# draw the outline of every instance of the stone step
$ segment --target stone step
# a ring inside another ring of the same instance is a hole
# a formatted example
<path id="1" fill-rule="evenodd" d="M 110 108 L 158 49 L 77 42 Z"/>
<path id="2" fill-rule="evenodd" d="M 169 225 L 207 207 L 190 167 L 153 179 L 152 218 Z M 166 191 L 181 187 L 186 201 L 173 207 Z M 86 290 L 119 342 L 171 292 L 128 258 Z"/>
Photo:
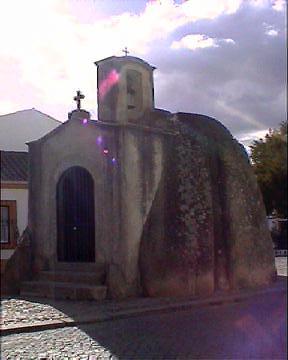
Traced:
<path id="1" fill-rule="evenodd" d="M 105 269 L 102 269 L 97 272 L 90 273 L 88 272 L 84 272 L 62 271 L 41 271 L 37 276 L 37 281 L 48 281 L 68 283 L 88 284 L 93 285 L 103 285 L 105 282 L 106 273 L 105 275 Z"/>
<path id="2" fill-rule="evenodd" d="M 21 290 L 20 292 L 21 296 L 41 297 L 55 299 L 85 300 L 103 300 L 106 298 L 107 288 L 106 286 L 94 286 L 87 284 L 67 282 L 41 281 L 26 281 L 21 283 Z"/>
<path id="3" fill-rule="evenodd" d="M 89 273 L 94 272 L 94 273 L 106 271 L 106 267 L 105 264 L 101 263 L 88 263 L 82 262 L 84 263 L 78 262 L 57 262 L 59 263 L 55 263 L 53 268 L 48 269 L 48 271 L 63 271 L 80 272 L 84 272 Z"/>

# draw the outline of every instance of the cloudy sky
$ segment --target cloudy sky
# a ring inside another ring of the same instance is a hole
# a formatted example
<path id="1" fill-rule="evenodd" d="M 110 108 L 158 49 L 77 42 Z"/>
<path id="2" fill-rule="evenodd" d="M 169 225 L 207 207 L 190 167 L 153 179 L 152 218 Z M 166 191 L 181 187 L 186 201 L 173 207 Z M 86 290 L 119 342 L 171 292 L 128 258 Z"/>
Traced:
<path id="1" fill-rule="evenodd" d="M 1 40 L 0 55 L 0 115 L 33 107 L 62 121 L 67 120 L 67 112 L 76 107 L 72 100 L 78 88 L 86 95 L 83 107 L 91 112 L 94 119 L 97 115 L 96 86 L 97 82 L 95 61 L 111 55 L 122 56 L 121 50 L 127 46 L 132 56 L 140 57 L 158 68 L 154 73 L 156 106 L 174 112 L 181 111 L 205 114 L 217 118 L 239 139 L 247 144 L 251 138 L 263 136 L 269 127 L 277 127 L 280 122 L 286 119 L 286 1 L 280 0 L 121 0 L 0 0 L 0 36 Z"/>

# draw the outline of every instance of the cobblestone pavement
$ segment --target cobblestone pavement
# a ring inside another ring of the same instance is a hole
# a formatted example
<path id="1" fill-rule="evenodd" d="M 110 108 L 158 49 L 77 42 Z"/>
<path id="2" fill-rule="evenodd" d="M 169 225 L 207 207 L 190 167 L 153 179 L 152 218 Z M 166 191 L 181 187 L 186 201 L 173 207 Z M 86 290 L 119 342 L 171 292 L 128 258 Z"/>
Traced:
<path id="1" fill-rule="evenodd" d="M 43 299 L 28 300 L 12 298 L 1 299 L 1 304 L 0 325 L 4 325 L 6 326 L 20 324 L 24 325 L 27 324 L 32 325 L 36 323 L 55 320 L 64 321 L 76 319 L 79 314 L 83 314 L 83 308 L 85 308 L 86 315 L 97 312 L 99 314 L 107 315 L 107 311 L 115 311 L 123 309 L 135 308 L 137 306 L 143 307 L 158 304 L 173 303 L 173 300 L 169 299 L 143 299 L 135 301 L 117 302 L 112 303 L 104 302 L 103 305 L 99 304 L 95 305 L 95 302 L 89 302 L 70 301 L 67 308 L 67 301 L 60 301 L 54 302 L 53 300 Z M 275 259 L 278 275 L 287 276 L 287 257 L 277 257 Z"/>
<path id="2" fill-rule="evenodd" d="M 82 326 L 30 333 L 3 336 L 1 346 L 1 359 L 85 359 L 104 359 L 108 358 L 121 359 L 268 359 L 285 359 L 287 350 L 286 345 L 286 295 L 280 292 L 257 296 L 242 302 L 168 313 L 164 314 L 156 314 L 123 319 Z"/>
<path id="3" fill-rule="evenodd" d="M 76 327 L 60 329 L 58 330 L 49 330 L 30 334 L 12 335 L 2 338 L 1 349 L 1 359 L 44 359 L 68 359 L 84 359 L 93 359 L 92 356 L 105 359 L 106 358 L 111 358 L 111 352 L 94 340 L 87 334 Z"/>
<path id="4" fill-rule="evenodd" d="M 118 312 L 136 309 L 150 308 L 154 306 L 165 306 L 173 303 L 177 304 L 180 300 L 165 298 L 155 299 L 143 298 L 131 299 L 120 301 L 113 301 L 109 300 L 101 302 L 89 301 L 56 300 L 43 298 L 25 299 L 14 297 L 16 298 L 5 298 L 1 299 L 1 304 L 0 325 L 8 326 L 29 325 L 38 324 L 42 322 L 61 321 L 59 322 L 78 320 L 82 321 L 86 319 L 90 321 L 91 317 L 95 319 L 95 313 L 99 317 L 104 317 Z"/>
<path id="5" fill-rule="evenodd" d="M 67 315 L 52 306 L 48 304 L 39 303 L 35 301 L 30 301 L 19 299 L 5 299 L 1 301 L 1 310 L 0 325 L 9 325 L 17 323 L 28 324 L 32 324 L 40 321 L 53 320 L 64 320 L 71 319 Z"/>

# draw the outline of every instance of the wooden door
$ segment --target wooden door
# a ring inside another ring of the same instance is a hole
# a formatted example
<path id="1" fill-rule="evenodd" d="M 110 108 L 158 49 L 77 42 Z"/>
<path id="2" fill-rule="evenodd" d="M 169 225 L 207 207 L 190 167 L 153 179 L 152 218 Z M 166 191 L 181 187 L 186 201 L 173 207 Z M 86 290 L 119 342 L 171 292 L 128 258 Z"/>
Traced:
<path id="1" fill-rule="evenodd" d="M 57 185 L 57 247 L 58 261 L 67 262 L 95 262 L 95 233 L 94 188 L 94 183 L 92 177 L 88 171 L 81 167 L 76 166 L 68 169 L 62 175 Z"/>

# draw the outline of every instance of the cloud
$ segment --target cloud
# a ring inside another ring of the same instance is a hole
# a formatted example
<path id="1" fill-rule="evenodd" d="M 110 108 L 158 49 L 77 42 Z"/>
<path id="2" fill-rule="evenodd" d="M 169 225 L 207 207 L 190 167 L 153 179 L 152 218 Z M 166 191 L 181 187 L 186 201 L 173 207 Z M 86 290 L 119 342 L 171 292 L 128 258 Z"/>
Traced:
<path id="1" fill-rule="evenodd" d="M 178 41 L 173 41 L 171 45 L 172 50 L 173 49 L 181 49 L 186 48 L 191 50 L 207 48 L 212 47 L 218 47 L 221 42 L 235 44 L 235 41 L 229 38 L 225 39 L 220 39 L 212 38 L 206 35 L 200 34 L 191 34 L 183 37 Z"/>
<path id="2" fill-rule="evenodd" d="M 278 35 L 278 31 L 274 29 L 270 29 L 265 32 L 268 36 L 277 36 Z"/>
<path id="3" fill-rule="evenodd" d="M 187 1 L 183 2 L 181 9 L 184 14 L 188 17 L 193 20 L 204 19 L 213 19 L 223 14 L 232 14 L 236 12 L 239 8 L 243 0 L 226 0 L 222 1 L 208 0 L 196 0 L 194 1 Z"/>
<path id="4" fill-rule="evenodd" d="M 261 138 L 264 139 L 266 134 L 270 133 L 269 132 L 269 129 L 263 129 L 265 130 L 255 131 L 257 132 L 243 133 L 239 138 L 239 139 L 241 142 L 250 144 L 253 140 L 256 140 Z"/>
<path id="5" fill-rule="evenodd" d="M 239 134 L 238 138 L 239 142 L 243 144 L 248 154 L 251 154 L 251 150 L 250 146 L 252 145 L 253 141 L 266 138 L 265 137 L 265 135 L 269 133 L 269 129 L 265 129 L 263 130 L 247 133 Z"/>
<path id="6" fill-rule="evenodd" d="M 194 35 L 187 35 L 178 41 L 173 41 L 172 45 L 171 46 L 172 49 L 177 49 L 186 48 L 192 50 L 194 50 L 198 48 L 217 47 L 218 46 L 215 40 L 215 39 L 209 37 L 201 34 L 198 34 Z"/>
<path id="7" fill-rule="evenodd" d="M 204 34 L 208 37 L 214 39 L 219 46 L 197 51 L 189 51 L 184 54 L 179 51 L 174 51 L 167 56 L 164 51 L 152 53 L 154 62 L 162 65 L 157 69 L 158 74 L 155 85 L 156 103 L 159 107 L 167 108 L 171 111 L 183 111 L 207 114 L 220 120 L 236 137 L 240 137 L 242 133 L 256 132 L 276 127 L 286 118 L 286 72 L 287 64 L 285 50 L 286 41 L 285 28 L 285 13 L 274 11 L 270 5 L 258 7 L 245 3 L 235 14 L 220 16 L 212 21 L 201 20 L 177 32 L 177 38 L 181 39 L 186 36 L 188 30 L 193 33 Z M 278 31 L 278 36 L 267 36 L 263 23 L 269 24 L 272 28 Z M 234 43 L 226 45 L 224 41 L 220 42 L 219 39 L 233 39 Z"/>
<path id="8" fill-rule="evenodd" d="M 286 3 L 286 1 L 284 0 L 277 0 L 273 1 L 273 3 L 272 8 L 276 11 L 284 11 Z"/>
<path id="9" fill-rule="evenodd" d="M 221 41 L 232 44 L 235 44 L 235 41 L 232 39 L 228 38 L 226 39 L 222 39 L 218 40 L 221 42 Z"/>
<path id="10" fill-rule="evenodd" d="M 22 1 L 10 0 L 1 2 L 0 21 L 1 44 L 0 51 L 0 90 L 1 94 L 0 108 L 10 109 L 14 103 L 15 108 L 8 111 L 34 107 L 64 121 L 67 113 L 74 107 L 73 98 L 76 90 L 80 89 L 86 96 L 83 105 L 95 119 L 97 109 L 96 100 L 97 77 L 94 61 L 112 55 L 122 55 L 121 49 L 127 46 L 131 55 L 140 56 L 157 67 L 155 74 L 155 90 L 157 106 L 173 111 L 199 112 L 218 118 L 235 134 L 275 127 L 285 116 L 286 83 L 285 31 L 285 8 L 282 1 L 206 0 L 177 1 L 167 0 L 143 2 L 129 1 L 129 5 L 122 7 L 113 0 L 87 0 L 83 1 L 69 0 L 28 0 Z M 184 54 L 176 49 L 189 49 Z"/>
<path id="11" fill-rule="evenodd" d="M 279 30 L 274 27 L 276 26 L 269 24 L 268 24 L 264 22 L 263 25 L 265 30 L 265 34 L 269 36 L 272 36 L 273 37 L 278 35 L 279 34 Z"/>
<path id="12" fill-rule="evenodd" d="M 273 10 L 278 11 L 283 11 L 285 6 L 285 0 L 248 0 L 248 3 L 256 8 L 264 8 L 271 7 Z"/>
<path id="13" fill-rule="evenodd" d="M 63 109 L 60 118 L 66 118 L 66 108 L 73 106 L 71 101 L 74 91 L 80 88 L 86 95 L 85 103 L 88 110 L 96 109 L 96 70 L 93 61 L 115 54 L 122 55 L 121 50 L 125 45 L 132 49 L 132 54 L 145 56 L 157 41 L 164 40 L 178 28 L 185 25 L 203 18 L 213 19 L 222 14 L 229 14 L 235 12 L 240 5 L 241 1 L 235 0 L 225 0 L 218 2 L 207 0 L 186 1 L 178 4 L 171 0 L 152 1 L 148 2 L 143 10 L 137 13 L 127 11 L 116 15 L 103 17 L 103 7 L 102 0 L 88 0 L 81 3 L 81 9 L 78 1 L 58 0 L 41 1 L 35 0 L 10 0 L 1 3 L 0 21 L 1 43 L 0 58 L 18 62 L 20 79 L 23 84 L 34 89 L 38 99 L 34 105 L 44 111 L 51 112 L 53 116 L 60 117 L 53 111 L 62 105 Z M 4 90 L 3 81 L 0 89 L 3 94 L 2 101 L 7 103 L 15 94 L 17 90 L 12 94 Z M 1 68 L 3 73 L 10 72 L 7 62 L 0 61 Z M 27 107 L 25 97 L 17 103 L 19 107 Z M 84 22 L 89 16 L 89 22 Z M 110 6 L 114 6 L 114 0 Z"/>

